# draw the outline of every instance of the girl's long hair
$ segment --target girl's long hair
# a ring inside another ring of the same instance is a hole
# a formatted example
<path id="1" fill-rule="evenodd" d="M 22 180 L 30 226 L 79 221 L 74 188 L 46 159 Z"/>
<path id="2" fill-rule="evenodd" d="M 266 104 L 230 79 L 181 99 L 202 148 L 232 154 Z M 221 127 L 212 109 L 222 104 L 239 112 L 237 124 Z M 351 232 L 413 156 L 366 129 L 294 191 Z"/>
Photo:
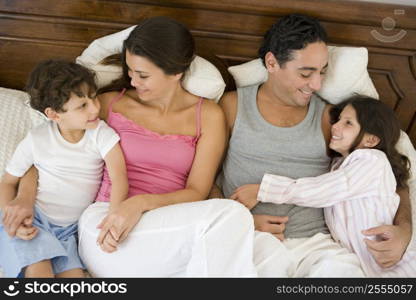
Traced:
<path id="1" fill-rule="evenodd" d="M 408 157 L 399 153 L 396 149 L 396 145 L 400 137 L 400 125 L 398 120 L 395 115 L 393 110 L 385 104 L 378 100 L 370 97 L 359 95 L 355 95 L 348 98 L 339 104 L 332 107 L 330 113 L 332 125 L 337 122 L 342 111 L 347 105 L 351 105 L 354 109 L 356 113 L 358 122 L 361 127 L 360 131 L 357 137 L 351 147 L 350 152 L 354 151 L 361 141 L 365 133 L 371 134 L 377 136 L 381 141 L 373 148 L 383 151 L 386 155 L 390 163 L 397 182 L 397 188 L 403 188 L 407 187 L 407 181 L 410 175 L 410 162 Z M 330 154 L 333 157 L 340 155 L 331 149 Z"/>

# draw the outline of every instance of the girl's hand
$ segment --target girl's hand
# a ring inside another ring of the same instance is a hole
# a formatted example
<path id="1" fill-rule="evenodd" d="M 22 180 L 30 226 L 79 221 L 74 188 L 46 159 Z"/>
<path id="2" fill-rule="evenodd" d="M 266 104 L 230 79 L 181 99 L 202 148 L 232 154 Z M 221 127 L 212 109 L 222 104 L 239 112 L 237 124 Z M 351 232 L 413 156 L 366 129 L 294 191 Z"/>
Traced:
<path id="1" fill-rule="evenodd" d="M 237 201 L 241 203 L 249 209 L 252 209 L 259 201 L 257 200 L 257 196 L 259 189 L 260 185 L 258 184 L 249 184 L 241 186 L 234 191 L 230 198 Z"/>
<path id="2" fill-rule="evenodd" d="M 103 245 L 105 238 L 108 242 L 111 240 L 110 237 L 105 237 L 110 233 L 115 242 L 120 243 L 125 239 L 130 232 L 140 219 L 144 211 L 140 204 L 140 199 L 136 196 L 124 201 L 120 203 L 116 210 L 109 213 L 97 227 L 102 229 L 98 237 L 97 242 L 99 245 Z"/>

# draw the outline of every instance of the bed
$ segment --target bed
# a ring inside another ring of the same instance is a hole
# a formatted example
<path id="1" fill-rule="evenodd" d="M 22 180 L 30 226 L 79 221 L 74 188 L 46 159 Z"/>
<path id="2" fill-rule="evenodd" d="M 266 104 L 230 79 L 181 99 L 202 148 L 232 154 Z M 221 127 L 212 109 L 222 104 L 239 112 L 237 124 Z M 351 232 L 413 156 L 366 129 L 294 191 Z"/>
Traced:
<path id="1" fill-rule="evenodd" d="M 100 37 L 119 31 L 137 23 L 144 18 L 161 15 L 173 17 L 190 28 L 196 40 L 197 54 L 213 63 L 219 70 L 226 84 L 226 90 L 235 90 L 236 83 L 228 68 L 251 60 L 257 57 L 257 49 L 264 33 L 280 16 L 294 12 L 308 14 L 319 19 L 328 32 L 330 45 L 339 46 L 366 47 L 368 51 L 368 71 L 381 100 L 393 108 L 401 124 L 401 129 L 408 134 L 412 143 L 416 144 L 416 6 L 409 6 L 352 0 L 348 1 L 320 0 L 165 0 L 53 0 L 22 0 L 16 1 L 0 0 L 0 83 L 1 91 L 22 90 L 29 72 L 39 61 L 49 58 L 57 58 L 75 60 L 92 41 Z M 35 122 L 39 121 L 39 116 L 30 116 Z M 16 140 L 23 138 L 14 136 Z"/>

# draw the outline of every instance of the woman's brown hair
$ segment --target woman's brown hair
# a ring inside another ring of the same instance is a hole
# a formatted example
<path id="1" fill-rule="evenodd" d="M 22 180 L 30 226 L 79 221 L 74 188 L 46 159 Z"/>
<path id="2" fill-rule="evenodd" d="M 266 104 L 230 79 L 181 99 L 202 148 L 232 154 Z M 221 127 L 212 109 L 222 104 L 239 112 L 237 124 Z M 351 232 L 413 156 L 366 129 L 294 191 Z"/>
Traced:
<path id="1" fill-rule="evenodd" d="M 165 74 L 172 75 L 183 73 L 188 69 L 194 57 L 194 53 L 195 49 L 194 40 L 190 32 L 185 26 L 171 18 L 165 17 L 154 17 L 145 20 L 136 26 L 123 43 L 123 49 L 121 54 L 111 56 L 103 60 L 102 64 L 121 64 L 122 68 L 122 76 L 106 86 L 100 89 L 98 93 L 120 90 L 124 88 L 132 88 L 128 74 L 128 67 L 126 63 L 126 51 L 129 51 L 131 54 L 141 56 L 146 58 L 163 70 Z"/>

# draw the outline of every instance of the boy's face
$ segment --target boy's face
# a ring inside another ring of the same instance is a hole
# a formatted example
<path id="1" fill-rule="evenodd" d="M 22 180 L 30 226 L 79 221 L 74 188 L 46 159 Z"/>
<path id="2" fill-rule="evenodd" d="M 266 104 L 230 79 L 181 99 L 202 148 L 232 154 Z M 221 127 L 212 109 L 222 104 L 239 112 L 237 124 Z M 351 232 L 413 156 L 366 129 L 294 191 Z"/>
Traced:
<path id="1" fill-rule="evenodd" d="M 97 127 L 99 122 L 99 118 L 100 104 L 97 98 L 94 95 L 94 98 L 89 98 L 88 96 L 80 97 L 75 94 L 71 93 L 70 99 L 63 105 L 64 112 L 57 112 L 57 117 L 55 121 L 57 122 L 61 130 L 78 130 L 93 129 Z"/>
<path id="2" fill-rule="evenodd" d="M 269 80 L 273 81 L 274 92 L 278 99 L 285 105 L 291 106 L 304 107 L 309 104 L 312 94 L 320 89 L 322 82 L 328 63 L 328 52 L 326 44 L 322 42 L 309 43 L 304 49 L 292 51 L 293 59 L 287 62 L 282 66 L 279 65 L 273 56 L 270 62 L 276 62 L 269 66 Z M 267 56 L 266 63 L 267 65 Z"/>

